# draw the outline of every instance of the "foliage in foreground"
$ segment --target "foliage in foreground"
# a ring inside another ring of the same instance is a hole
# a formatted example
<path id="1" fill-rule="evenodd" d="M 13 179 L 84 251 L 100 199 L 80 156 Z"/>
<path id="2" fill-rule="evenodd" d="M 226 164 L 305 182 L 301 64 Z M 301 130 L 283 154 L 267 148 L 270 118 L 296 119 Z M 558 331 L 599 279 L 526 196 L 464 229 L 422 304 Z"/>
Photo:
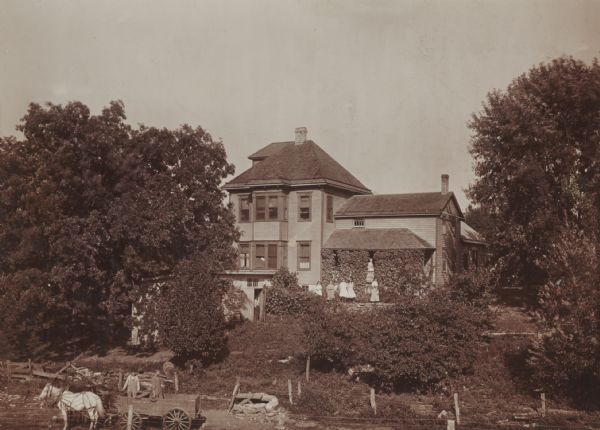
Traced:
<path id="1" fill-rule="evenodd" d="M 551 269 L 556 282 L 550 282 L 543 287 L 540 293 L 541 308 L 540 315 L 549 333 L 535 341 L 529 353 L 528 362 L 532 375 L 533 382 L 547 392 L 555 395 L 568 397 L 579 406 L 598 408 L 600 401 L 600 290 L 596 281 L 596 270 L 597 266 L 596 245 L 582 235 L 563 235 L 550 252 L 555 263 Z"/>
<path id="2" fill-rule="evenodd" d="M 13 355 L 42 354 L 53 349 L 81 348 L 92 343 L 98 345 L 122 341 L 128 334 L 132 304 L 147 293 L 150 283 L 146 281 L 157 276 L 170 276 L 178 286 L 185 277 L 178 268 L 195 261 L 203 267 L 197 257 L 211 251 L 210 274 L 232 263 L 234 256 L 232 244 L 237 237 L 232 212 L 223 204 L 222 179 L 233 172 L 233 166 L 227 162 L 224 147 L 201 128 L 183 126 L 175 130 L 142 127 L 135 129 L 126 124 L 123 103 L 114 101 L 98 115 L 91 115 L 88 107 L 76 101 L 63 106 L 31 104 L 19 127 L 24 139 L 0 138 L 0 330 L 14 348 Z M 212 302 L 199 306 L 200 298 L 194 298 L 195 307 L 177 308 L 173 312 L 194 314 L 213 313 Z M 197 282 L 211 284 L 203 278 Z"/>
<path id="3" fill-rule="evenodd" d="M 481 340 L 481 334 L 488 324 L 487 307 L 479 307 L 455 298 L 446 290 L 431 291 L 426 297 L 406 296 L 404 300 L 386 307 L 374 308 L 364 312 L 349 311 L 343 306 L 320 308 L 303 320 L 307 352 L 317 364 L 344 370 L 356 365 L 370 365 L 374 368 L 372 382 L 385 389 L 401 391 L 427 387 L 469 370 L 476 356 Z"/>

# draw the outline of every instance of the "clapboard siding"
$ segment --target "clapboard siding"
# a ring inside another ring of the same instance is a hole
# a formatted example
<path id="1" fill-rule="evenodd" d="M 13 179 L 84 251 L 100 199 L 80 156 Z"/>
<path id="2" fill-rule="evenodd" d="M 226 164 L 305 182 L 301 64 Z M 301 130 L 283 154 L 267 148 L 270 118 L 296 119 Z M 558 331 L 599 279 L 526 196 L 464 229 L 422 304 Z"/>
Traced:
<path id="1" fill-rule="evenodd" d="M 436 246 L 436 217 L 399 217 L 389 218 L 364 218 L 365 228 L 405 228 L 410 230 L 433 246 Z M 354 219 L 336 219 L 336 229 L 345 229 L 354 228 Z"/>

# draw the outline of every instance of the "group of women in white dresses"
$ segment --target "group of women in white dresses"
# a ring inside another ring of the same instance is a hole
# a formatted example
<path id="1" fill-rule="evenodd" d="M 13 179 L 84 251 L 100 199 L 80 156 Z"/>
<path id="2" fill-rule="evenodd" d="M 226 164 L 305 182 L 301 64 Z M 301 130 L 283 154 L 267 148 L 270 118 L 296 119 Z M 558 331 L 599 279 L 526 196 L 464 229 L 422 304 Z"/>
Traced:
<path id="1" fill-rule="evenodd" d="M 332 300 L 335 298 L 336 292 L 340 298 L 347 299 L 354 299 L 357 297 L 354 289 L 354 283 L 342 281 L 338 285 L 331 282 L 327 285 L 326 290 L 327 299 Z M 370 296 L 370 302 L 379 302 L 379 286 L 375 276 L 374 267 L 372 259 L 369 259 L 367 270 L 366 282 L 367 284 L 367 291 Z M 321 286 L 318 283 L 318 290 L 317 294 L 322 294 Z"/>

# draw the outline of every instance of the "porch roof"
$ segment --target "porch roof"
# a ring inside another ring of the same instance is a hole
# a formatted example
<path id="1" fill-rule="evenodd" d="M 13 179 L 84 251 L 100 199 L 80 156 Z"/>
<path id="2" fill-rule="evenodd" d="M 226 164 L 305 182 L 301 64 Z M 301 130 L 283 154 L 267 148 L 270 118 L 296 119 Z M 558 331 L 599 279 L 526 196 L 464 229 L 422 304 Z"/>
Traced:
<path id="1" fill-rule="evenodd" d="M 403 228 L 375 229 L 359 228 L 336 230 L 326 242 L 323 248 L 330 249 L 349 249 L 372 250 L 413 249 L 435 249 L 432 245 L 412 232 L 411 230 Z"/>

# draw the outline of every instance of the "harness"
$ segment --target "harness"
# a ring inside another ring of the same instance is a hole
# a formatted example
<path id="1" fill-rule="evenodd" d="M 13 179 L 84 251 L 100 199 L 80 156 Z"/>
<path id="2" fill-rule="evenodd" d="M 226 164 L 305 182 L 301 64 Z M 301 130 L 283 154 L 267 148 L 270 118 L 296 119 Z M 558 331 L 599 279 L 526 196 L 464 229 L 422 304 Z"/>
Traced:
<path id="1" fill-rule="evenodd" d="M 61 388 L 59 393 L 58 394 L 54 399 L 50 397 L 50 393 L 49 393 L 44 397 L 43 401 L 46 406 L 52 407 L 57 405 L 60 401 L 63 394 L 69 387 L 65 387 L 67 388 Z"/>

